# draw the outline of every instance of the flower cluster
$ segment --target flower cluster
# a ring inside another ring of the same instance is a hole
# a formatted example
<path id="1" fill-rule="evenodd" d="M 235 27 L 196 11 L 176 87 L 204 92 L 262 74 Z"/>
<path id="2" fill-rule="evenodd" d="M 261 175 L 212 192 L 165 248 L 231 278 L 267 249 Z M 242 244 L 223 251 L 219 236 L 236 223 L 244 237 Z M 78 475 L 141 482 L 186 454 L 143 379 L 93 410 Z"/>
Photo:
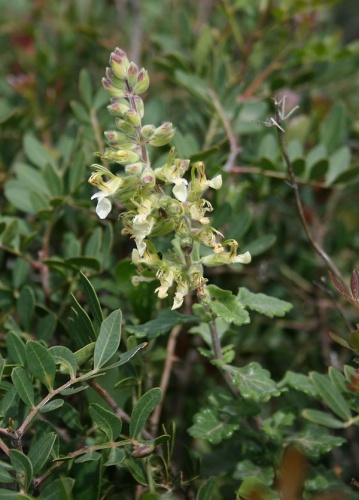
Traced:
<path id="1" fill-rule="evenodd" d="M 152 169 L 148 153 L 148 145 L 158 147 L 168 144 L 176 131 L 168 121 L 158 127 L 142 124 L 144 105 L 140 95 L 149 87 L 149 78 L 146 70 L 138 68 L 134 63 L 129 61 L 125 52 L 117 47 L 110 57 L 110 64 L 102 83 L 111 96 L 111 102 L 107 109 L 115 118 L 117 130 L 105 132 L 108 147 L 100 157 L 110 164 L 121 164 L 124 170 L 119 174 L 115 174 L 105 167 L 97 164 L 92 165 L 93 173 L 88 181 L 99 189 L 91 198 L 97 200 L 96 213 L 102 219 L 106 218 L 112 209 L 112 200 L 118 200 L 125 210 L 120 216 L 123 226 L 122 232 L 134 240 L 136 246 L 132 253 L 132 260 L 138 270 L 138 275 L 133 281 L 134 285 L 149 279 L 144 270 L 150 269 L 160 284 L 156 291 L 160 298 L 168 297 L 169 288 L 176 286 L 172 310 L 180 307 L 186 294 L 193 289 L 202 290 L 207 280 L 203 277 L 203 266 L 213 266 L 234 263 L 250 263 L 250 254 L 237 255 L 238 244 L 234 239 L 221 242 L 223 235 L 210 225 L 208 214 L 213 210 L 211 203 L 202 196 L 208 188 L 219 189 L 223 183 L 220 174 L 211 179 L 207 179 L 203 162 L 190 165 L 190 161 L 177 158 L 174 148 L 170 150 L 166 164 L 159 168 Z M 153 238 L 173 234 L 172 251 L 164 256 L 157 251 Z M 200 251 L 201 245 L 211 248 L 213 252 L 201 258 Z"/>

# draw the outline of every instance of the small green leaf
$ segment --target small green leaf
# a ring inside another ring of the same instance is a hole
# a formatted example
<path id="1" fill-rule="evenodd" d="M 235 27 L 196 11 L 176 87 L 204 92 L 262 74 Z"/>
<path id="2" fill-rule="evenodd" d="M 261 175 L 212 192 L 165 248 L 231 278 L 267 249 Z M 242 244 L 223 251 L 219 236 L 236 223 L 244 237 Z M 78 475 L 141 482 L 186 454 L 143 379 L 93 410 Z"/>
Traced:
<path id="1" fill-rule="evenodd" d="M 25 329 L 29 330 L 31 325 L 31 321 L 33 317 L 35 306 L 35 298 L 34 293 L 30 287 L 26 286 L 22 288 L 19 298 L 17 302 L 17 311 L 20 318 L 25 328 Z"/>
<path id="2" fill-rule="evenodd" d="M 298 433 L 293 436 L 289 436 L 286 442 L 297 445 L 307 456 L 317 460 L 322 454 L 327 453 L 335 447 L 340 446 L 345 443 L 345 439 L 333 436 L 326 428 L 315 426 L 309 426 L 302 432 Z"/>
<path id="3" fill-rule="evenodd" d="M 78 366 L 81 366 L 91 359 L 93 356 L 94 351 L 95 347 L 95 342 L 91 342 L 80 349 L 74 353 L 76 361 Z"/>
<path id="4" fill-rule="evenodd" d="M 172 310 L 164 309 L 159 312 L 157 318 L 141 325 L 126 325 L 126 331 L 137 336 L 137 338 L 143 338 L 145 337 L 151 340 L 167 333 L 176 325 L 189 323 L 197 321 L 195 316 L 184 315 Z"/>
<path id="5" fill-rule="evenodd" d="M 267 402 L 272 396 L 279 396 L 281 392 L 278 388 L 276 383 L 271 379 L 269 371 L 264 369 L 256 362 L 252 362 L 243 368 L 231 367 L 229 371 L 234 374 L 233 382 L 240 391 L 243 398 L 253 400 L 257 402 Z"/>
<path id="6" fill-rule="evenodd" d="M 39 409 L 40 413 L 42 414 L 50 412 L 56 410 L 64 405 L 64 400 L 59 398 L 51 400 Z"/>
<path id="7" fill-rule="evenodd" d="M 90 109 L 92 104 L 92 85 L 90 76 L 89 72 L 85 69 L 80 70 L 79 83 L 79 88 L 80 94 L 82 98 L 88 109 Z"/>
<path id="8" fill-rule="evenodd" d="M 94 357 L 94 369 L 97 370 L 106 364 L 112 357 L 116 353 L 120 343 L 121 335 L 122 312 L 118 309 L 112 313 L 102 322 L 98 338 L 95 344 Z"/>
<path id="9" fill-rule="evenodd" d="M 143 342 L 143 343 L 120 355 L 119 360 L 116 362 L 110 365 L 106 366 L 106 369 L 112 369 L 116 367 L 121 366 L 125 364 L 131 360 L 139 351 L 148 345 L 148 343 L 147 342 Z"/>
<path id="10" fill-rule="evenodd" d="M 335 418 L 331 415 L 327 413 L 317 410 L 306 409 L 302 411 L 302 416 L 307 419 L 316 424 L 335 429 L 344 428 L 346 424 Z"/>
<path id="11" fill-rule="evenodd" d="M 286 374 L 282 381 L 278 385 L 280 386 L 287 385 L 312 397 L 317 397 L 318 394 L 312 383 L 310 379 L 307 375 L 302 374 L 293 372 L 289 370 Z"/>
<path id="12" fill-rule="evenodd" d="M 101 454 L 95 451 L 91 451 L 82 455 L 75 460 L 75 463 L 82 463 L 90 461 L 97 461 L 101 458 Z"/>
<path id="13" fill-rule="evenodd" d="M 333 105 L 325 119 L 321 121 L 320 130 L 320 142 L 324 144 L 328 149 L 329 152 L 333 152 L 347 142 L 348 134 L 348 117 L 346 109 L 342 103 L 338 101 Z"/>
<path id="14" fill-rule="evenodd" d="M 101 267 L 100 263 L 97 258 L 82 256 L 78 256 L 80 257 L 73 257 L 65 259 L 65 263 L 70 266 L 79 271 L 83 268 L 89 269 L 95 271 L 99 271 Z"/>
<path id="15" fill-rule="evenodd" d="M 8 352 L 8 363 L 12 362 L 19 365 L 25 366 L 26 360 L 26 354 L 25 345 L 21 338 L 15 332 L 9 331 L 6 336 L 6 344 Z"/>
<path id="16" fill-rule="evenodd" d="M 94 288 L 86 276 L 80 271 L 80 281 L 86 297 L 88 303 L 95 322 L 97 327 L 99 328 L 103 320 L 103 315 L 101 307 L 96 293 Z"/>
<path id="17" fill-rule="evenodd" d="M 136 404 L 132 412 L 131 416 L 129 434 L 131 438 L 137 437 L 144 427 L 148 418 L 154 409 L 159 403 L 161 399 L 162 393 L 161 389 L 156 387 L 151 389 L 142 396 Z"/>
<path id="18" fill-rule="evenodd" d="M 249 252 L 250 253 L 252 257 L 254 257 L 263 253 L 268 250 L 275 244 L 277 238 L 274 234 L 270 234 L 265 236 L 264 236 L 252 241 L 248 244 L 246 245 L 245 250 Z"/>
<path id="19" fill-rule="evenodd" d="M 330 185 L 335 182 L 338 177 L 350 169 L 351 157 L 351 152 L 348 146 L 342 146 L 332 154 L 329 160 L 329 166 L 328 171 L 326 177 L 326 184 Z"/>
<path id="20" fill-rule="evenodd" d="M 33 385 L 26 372 L 24 368 L 20 367 L 16 367 L 12 372 L 11 376 L 14 386 L 16 390 L 23 402 L 31 408 L 35 407 L 34 398 L 34 392 Z"/>
<path id="21" fill-rule="evenodd" d="M 209 285 L 206 289 L 209 294 L 209 301 L 206 297 L 206 303 L 211 310 L 218 316 L 228 323 L 233 323 L 239 326 L 250 322 L 249 315 L 247 311 L 242 306 L 236 297 L 229 291 L 223 290 L 214 285 Z"/>
<path id="22" fill-rule="evenodd" d="M 33 472 L 35 475 L 39 474 L 41 470 L 46 463 L 50 458 L 50 457 L 57 435 L 56 433 L 46 433 L 41 436 L 31 447 L 29 451 L 28 456 L 32 464 Z"/>
<path id="23" fill-rule="evenodd" d="M 90 122 L 91 122 L 89 113 L 86 109 L 84 105 L 75 100 L 71 100 L 70 102 L 70 106 L 75 116 L 79 122 L 86 124 L 90 124 Z"/>
<path id="24" fill-rule="evenodd" d="M 274 297 L 271 297 L 261 293 L 253 293 L 244 287 L 239 289 L 238 298 L 243 307 L 256 311 L 267 316 L 271 318 L 276 317 L 283 317 L 286 313 L 292 309 L 292 305 L 289 303 L 281 300 Z"/>
<path id="25" fill-rule="evenodd" d="M 333 385 L 327 376 L 312 371 L 309 375 L 318 393 L 321 397 L 326 405 L 338 416 L 344 420 L 349 420 L 351 417 L 351 412 L 349 407 L 347 403 L 341 393 L 334 384 Z"/>
<path id="26" fill-rule="evenodd" d="M 73 488 L 75 481 L 74 479 L 66 477 L 62 477 L 50 482 L 45 488 L 41 489 L 40 496 L 41 500 L 73 500 L 73 496 L 71 492 Z"/>
<path id="27" fill-rule="evenodd" d="M 71 329 L 77 341 L 83 344 L 87 344 L 96 340 L 96 334 L 92 323 L 87 313 L 83 308 L 78 302 L 73 294 L 72 296 L 74 306 L 73 310 L 75 314 L 73 318 L 71 318 L 73 322 L 73 326 L 71 325 Z"/>
<path id="28" fill-rule="evenodd" d="M 60 364 L 60 372 L 69 374 L 71 378 L 75 377 L 77 370 L 77 365 L 76 358 L 74 354 L 71 350 L 66 347 L 62 346 L 54 346 L 49 348 L 49 352 L 53 358 L 56 364 Z"/>
<path id="29" fill-rule="evenodd" d="M 103 464 L 106 466 L 110 466 L 117 465 L 121 464 L 124 460 L 126 456 L 126 454 L 124 450 L 120 448 L 116 447 L 112 447 L 108 457 L 108 460 Z"/>
<path id="30" fill-rule="evenodd" d="M 26 133 L 23 140 L 23 146 L 25 154 L 29 161 L 34 165 L 43 169 L 49 164 L 54 165 L 54 159 L 48 151 L 36 137 L 30 133 Z"/>
<path id="31" fill-rule="evenodd" d="M 28 366 L 33 376 L 38 379 L 46 386 L 48 390 L 52 390 L 56 371 L 56 365 L 51 355 L 45 347 L 39 343 L 35 341 L 28 341 L 26 345 L 26 353 Z"/>
<path id="32" fill-rule="evenodd" d="M 257 477 L 261 479 L 268 487 L 273 483 L 274 475 L 274 471 L 273 467 L 269 466 L 265 467 L 260 465 L 255 464 L 251 461 L 247 459 L 242 461 L 237 464 L 236 469 L 233 475 L 234 479 L 244 479 L 248 477 Z"/>
<path id="33" fill-rule="evenodd" d="M 20 488 L 27 492 L 31 484 L 33 476 L 33 471 L 32 464 L 29 458 L 21 452 L 15 449 L 10 449 L 9 453 L 9 457 L 12 465 L 16 473 L 16 479 L 19 484 Z"/>
<path id="34" fill-rule="evenodd" d="M 229 439 L 239 427 L 239 423 L 232 420 L 228 415 L 224 415 L 221 419 L 214 410 L 209 408 L 204 408 L 194 416 L 194 424 L 188 430 L 188 432 L 192 437 L 206 440 L 213 444 L 217 444 L 221 442 L 225 439 Z"/>
<path id="35" fill-rule="evenodd" d="M 94 403 L 89 406 L 89 410 L 92 420 L 98 425 L 99 429 L 105 433 L 107 437 L 108 441 L 115 441 L 120 434 L 122 429 L 122 421 L 112 412 L 105 409 L 99 405 Z"/>
<path id="36" fill-rule="evenodd" d="M 210 498 L 214 498 L 215 488 L 215 481 L 213 477 L 211 477 L 203 484 L 201 486 L 198 491 L 196 496 L 196 500 L 207 500 Z"/>

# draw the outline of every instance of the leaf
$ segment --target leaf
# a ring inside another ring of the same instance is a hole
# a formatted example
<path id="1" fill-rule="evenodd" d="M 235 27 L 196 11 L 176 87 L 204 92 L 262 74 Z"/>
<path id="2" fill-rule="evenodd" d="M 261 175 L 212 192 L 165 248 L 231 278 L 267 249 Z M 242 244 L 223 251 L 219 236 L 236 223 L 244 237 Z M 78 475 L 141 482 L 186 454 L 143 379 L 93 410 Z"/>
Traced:
<path id="1" fill-rule="evenodd" d="M 26 353 L 28 366 L 33 376 L 38 379 L 46 386 L 49 391 L 53 389 L 53 385 L 56 371 L 56 366 L 54 361 L 51 355 L 45 347 L 39 343 L 34 341 L 29 340 L 26 345 Z"/>
<path id="2" fill-rule="evenodd" d="M 345 439 L 334 436 L 325 428 L 314 426 L 308 426 L 305 430 L 289 437 L 286 442 L 297 445 L 303 452 L 307 456 L 314 459 L 318 459 L 322 454 L 327 453 L 335 447 L 340 446 L 345 443 Z"/>
<path id="3" fill-rule="evenodd" d="M 292 309 L 292 305 L 289 303 L 279 299 L 272 297 L 266 295 L 261 293 L 253 293 L 243 287 L 239 289 L 238 298 L 243 307 L 256 311 L 267 316 L 271 318 L 275 317 L 283 317 L 286 313 Z"/>
<path id="4" fill-rule="evenodd" d="M 256 362 L 252 362 L 243 368 L 231 367 L 229 371 L 234 374 L 233 382 L 240 391 L 243 398 L 253 400 L 257 402 L 267 402 L 272 396 L 279 396 L 281 392 L 278 388 L 276 383 L 271 379 L 269 371 L 264 369 Z"/>
<path id="5" fill-rule="evenodd" d="M 44 433 L 31 447 L 29 451 L 28 456 L 32 464 L 34 476 L 35 475 L 39 474 L 41 470 L 46 463 L 50 458 L 50 457 L 57 435 L 56 433 Z"/>
<path id="6" fill-rule="evenodd" d="M 188 433 L 193 437 L 209 441 L 212 444 L 217 444 L 221 442 L 225 439 L 229 439 L 238 428 L 239 430 L 239 423 L 234 421 L 228 416 L 224 416 L 222 419 L 218 417 L 217 413 L 213 410 L 209 408 L 204 408 L 194 416 L 194 424 L 188 429 Z"/>
<path id="7" fill-rule="evenodd" d="M 350 333 L 349 342 L 350 346 L 355 352 L 359 352 L 359 330 L 358 330 Z"/>
<path id="8" fill-rule="evenodd" d="M 342 174 L 350 169 L 351 156 L 351 152 L 348 146 L 342 146 L 334 152 L 331 156 L 329 160 L 329 166 L 328 171 L 326 175 L 326 184 L 330 185 L 338 179 Z"/>
<path id="9" fill-rule="evenodd" d="M 12 362 L 20 365 L 25 366 L 26 360 L 26 354 L 25 345 L 21 338 L 16 334 L 11 331 L 6 334 L 6 343 L 8 355 L 8 362 Z"/>
<path id="10" fill-rule="evenodd" d="M 106 370 L 115 368 L 116 367 L 121 366 L 125 364 L 131 360 L 139 351 L 148 345 L 148 342 L 144 342 L 136 346 L 130 350 L 120 355 L 119 360 L 116 362 L 110 365 L 106 366 Z"/>
<path id="11" fill-rule="evenodd" d="M 34 396 L 34 389 L 32 383 L 27 374 L 24 368 L 20 367 L 16 367 L 12 372 L 11 376 L 13 384 L 16 390 L 23 402 L 31 408 L 35 407 Z"/>
<path id="12" fill-rule="evenodd" d="M 131 416 L 130 424 L 129 429 L 129 436 L 135 439 L 144 427 L 148 418 L 154 409 L 159 403 L 161 399 L 162 393 L 160 388 L 155 387 L 151 389 L 143 395 L 136 404 L 133 409 Z"/>
<path id="13" fill-rule="evenodd" d="M 111 313 L 103 322 L 102 322 L 98 338 L 95 344 L 94 357 L 94 370 L 98 370 L 108 362 L 117 351 L 120 343 L 121 335 L 122 311 L 119 309 Z"/>
<path id="14" fill-rule="evenodd" d="M 76 480 L 68 477 L 62 477 L 51 481 L 45 488 L 41 489 L 40 496 L 41 500 L 73 500 L 73 497 L 71 491 L 73 488 L 75 481 Z"/>
<path id="15" fill-rule="evenodd" d="M 84 105 L 77 101 L 73 100 L 70 101 L 70 106 L 77 120 L 82 123 L 86 124 L 90 124 L 90 118 L 89 113 L 86 109 Z"/>
<path id="16" fill-rule="evenodd" d="M 303 417 L 309 420 L 314 423 L 327 427 L 335 429 L 344 428 L 346 424 L 335 418 L 331 415 L 322 411 L 309 409 L 305 409 L 301 413 Z"/>
<path id="17" fill-rule="evenodd" d="M 30 133 L 26 133 L 23 140 L 23 144 L 24 152 L 29 161 L 34 165 L 43 169 L 49 164 L 54 165 L 54 159 L 48 151 L 36 137 Z"/>
<path id="18" fill-rule="evenodd" d="M 176 325 L 196 322 L 197 318 L 194 316 L 180 314 L 176 311 L 172 311 L 168 309 L 165 309 L 160 311 L 156 319 L 150 321 L 141 325 L 126 325 L 126 331 L 137 336 L 137 338 L 143 338 L 145 337 L 151 340 L 167 333 Z"/>
<path id="19" fill-rule="evenodd" d="M 22 322 L 26 330 L 30 330 L 31 321 L 33 317 L 35 306 L 35 298 L 34 293 L 28 285 L 22 288 L 19 298 L 17 302 L 17 311 Z"/>
<path id="20" fill-rule="evenodd" d="M 80 271 L 80 281 L 86 297 L 88 303 L 96 325 L 99 329 L 103 319 L 103 315 L 102 311 L 97 295 L 93 286 L 86 276 Z"/>
<path id="21" fill-rule="evenodd" d="M 55 399 L 53 399 L 48 402 L 43 406 L 39 410 L 41 414 L 48 413 L 52 411 L 56 410 L 64 405 L 64 400 L 59 398 Z"/>
<path id="22" fill-rule="evenodd" d="M 214 479 L 215 478 L 211 477 L 203 484 L 201 486 L 198 491 L 196 496 L 196 500 L 207 500 L 210 498 L 214 498 L 214 494 L 215 490 L 214 491 L 215 484 Z"/>
<path id="23" fill-rule="evenodd" d="M 92 85 L 90 76 L 89 72 L 85 69 L 81 69 L 79 79 L 79 88 L 80 94 L 84 102 L 89 109 L 91 108 L 92 102 Z"/>
<path id="24" fill-rule="evenodd" d="M 96 341 L 96 334 L 91 321 L 87 313 L 78 302 L 73 294 L 72 296 L 74 303 L 73 311 L 75 312 L 75 316 L 72 318 L 73 322 L 73 326 L 71 329 L 78 343 L 81 341 L 82 344 L 87 344 L 91 342 Z"/>
<path id="25" fill-rule="evenodd" d="M 74 353 L 76 361 L 78 366 L 81 366 L 91 359 L 93 355 L 95 347 L 95 342 L 86 345 L 85 346 Z"/>
<path id="26" fill-rule="evenodd" d="M 107 466 L 120 465 L 124 460 L 126 456 L 125 450 L 122 449 L 117 447 L 112 447 L 109 454 L 107 461 L 103 464 L 107 467 Z"/>
<path id="27" fill-rule="evenodd" d="M 303 374 L 297 373 L 291 371 L 287 371 L 285 376 L 278 386 L 282 386 L 284 384 L 289 386 L 312 397 L 316 397 L 318 394 L 313 384 L 308 376 Z"/>
<path id="28" fill-rule="evenodd" d="M 82 256 L 78 256 L 80 257 L 72 257 L 65 259 L 65 263 L 71 267 L 77 270 L 81 270 L 82 268 L 86 268 L 97 272 L 101 269 L 100 263 L 97 258 Z"/>
<path id="29" fill-rule="evenodd" d="M 209 294 L 209 300 L 205 299 L 208 306 L 216 315 L 228 323 L 233 323 L 239 326 L 250 322 L 249 314 L 242 306 L 235 295 L 234 295 L 229 291 L 223 290 L 214 285 L 209 285 L 206 289 Z"/>
<path id="30" fill-rule="evenodd" d="M 329 153 L 335 151 L 347 141 L 348 133 L 348 118 L 345 106 L 341 102 L 336 102 L 332 107 L 324 120 L 322 120 L 320 127 L 320 142 L 324 144 L 328 149 Z"/>
<path id="31" fill-rule="evenodd" d="M 340 371 L 336 368 L 332 366 L 328 368 L 328 374 L 331 381 L 337 388 L 340 392 L 345 393 L 345 392 L 350 393 L 350 391 L 347 386 L 347 382 L 342 372 Z"/>
<path id="32" fill-rule="evenodd" d="M 98 425 L 99 429 L 105 433 L 107 437 L 108 441 L 115 441 L 120 434 L 122 429 L 122 421 L 112 412 L 105 409 L 101 406 L 94 403 L 89 406 L 90 415 L 94 422 Z"/>
<path id="33" fill-rule="evenodd" d="M 56 364 L 60 364 L 60 372 L 69 374 L 71 378 L 75 378 L 77 370 L 77 365 L 76 358 L 74 354 L 71 350 L 66 347 L 62 346 L 54 346 L 49 348 L 49 352 L 53 358 Z"/>
<path id="34" fill-rule="evenodd" d="M 246 246 L 245 250 L 250 252 L 248 253 L 250 253 L 252 257 L 254 257 L 263 253 L 272 247 L 275 243 L 277 238 L 276 235 L 270 234 L 252 241 L 248 244 Z"/>
<path id="35" fill-rule="evenodd" d="M 20 486 L 20 488 L 27 492 L 31 484 L 33 476 L 33 471 L 32 464 L 29 458 L 21 452 L 15 449 L 9 449 L 9 457 L 12 465 L 16 473 L 16 479 Z"/>
<path id="36" fill-rule="evenodd" d="M 350 349 L 350 345 L 348 341 L 336 334 L 330 331 L 328 333 L 331 338 L 337 343 L 343 347 Z"/>
<path id="37" fill-rule="evenodd" d="M 320 395 L 324 402 L 336 415 L 345 420 L 349 420 L 351 417 L 351 412 L 349 406 L 336 386 L 332 384 L 328 377 L 328 376 L 320 374 L 312 371 L 309 375 L 319 395 Z"/>
<path id="38" fill-rule="evenodd" d="M 74 462 L 77 463 L 82 463 L 90 461 L 97 461 L 101 458 L 101 454 L 95 451 L 91 451 L 84 454 L 77 458 Z"/>
<path id="39" fill-rule="evenodd" d="M 242 461 L 237 464 L 233 476 L 236 479 L 244 479 L 248 477 L 259 477 L 268 487 L 272 484 L 274 477 L 274 471 L 273 467 L 269 466 L 264 467 L 260 465 L 255 464 L 251 461 L 247 459 Z"/>
<path id="40" fill-rule="evenodd" d="M 241 484 L 240 488 L 236 491 L 237 497 L 246 500 L 258 499 L 273 500 L 278 500 L 278 495 L 271 490 L 260 478 L 251 476 L 252 477 L 246 477 Z"/>

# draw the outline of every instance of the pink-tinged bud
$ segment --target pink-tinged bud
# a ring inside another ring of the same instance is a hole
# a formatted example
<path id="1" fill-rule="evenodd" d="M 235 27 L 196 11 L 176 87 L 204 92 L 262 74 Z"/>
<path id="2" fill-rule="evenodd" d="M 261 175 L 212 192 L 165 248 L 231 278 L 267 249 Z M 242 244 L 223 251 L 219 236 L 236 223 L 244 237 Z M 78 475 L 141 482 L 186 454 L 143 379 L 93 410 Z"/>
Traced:
<path id="1" fill-rule="evenodd" d="M 139 114 L 135 111 L 133 109 L 129 109 L 123 116 L 126 121 L 135 127 L 140 125 L 141 123 L 141 118 Z"/>
<path id="2" fill-rule="evenodd" d="M 117 78 L 111 68 L 107 67 L 106 70 L 105 75 L 108 80 L 110 80 L 113 85 L 118 88 L 125 91 L 126 89 L 127 91 L 126 82 L 121 80 Z"/>
<path id="3" fill-rule="evenodd" d="M 141 176 L 141 181 L 145 184 L 154 186 L 156 181 L 154 171 L 150 168 L 146 168 L 143 172 Z"/>
<path id="4" fill-rule="evenodd" d="M 128 137 L 135 138 L 137 137 L 135 127 L 134 129 L 133 125 L 123 119 L 116 119 L 115 122 L 120 131 L 127 135 Z"/>
<path id="5" fill-rule="evenodd" d="M 112 115 L 117 116 L 123 116 L 124 113 L 130 109 L 130 105 L 126 99 L 118 99 L 120 100 L 114 102 L 110 104 L 107 108 Z"/>
<path id="6" fill-rule="evenodd" d="M 144 140 L 148 141 L 152 139 L 156 129 L 154 125 L 146 125 L 142 127 L 142 136 L 146 139 Z"/>
<path id="7" fill-rule="evenodd" d="M 125 91 L 114 86 L 112 82 L 108 79 L 106 78 L 102 78 L 102 80 L 101 80 L 104 87 L 110 94 L 111 95 L 115 97 L 124 97 L 125 93 L 123 92 Z"/>
<path id="8" fill-rule="evenodd" d="M 121 49 L 116 48 L 114 52 L 111 53 L 110 60 L 110 64 L 115 76 L 121 80 L 123 80 L 126 78 L 129 65 L 129 61 L 125 52 Z"/>
<path id="9" fill-rule="evenodd" d="M 129 165 L 126 165 L 125 169 L 126 173 L 130 174 L 137 175 L 141 174 L 143 169 L 143 163 L 139 162 L 135 163 L 133 163 Z"/>
<path id="10" fill-rule="evenodd" d="M 134 87 L 134 92 L 137 94 L 141 94 L 145 92 L 148 89 L 150 81 L 149 79 L 148 72 L 144 69 L 142 68 L 138 74 L 137 77 L 137 82 L 135 86 Z"/>
<path id="11" fill-rule="evenodd" d="M 138 96 L 134 96 L 134 100 L 136 107 L 136 109 L 139 114 L 142 119 L 144 115 L 144 105 L 142 99 Z"/>
<path id="12" fill-rule="evenodd" d="M 138 69 L 137 65 L 133 62 L 131 62 L 128 68 L 127 75 L 128 81 L 131 88 L 132 88 L 136 85 L 137 81 Z"/>
<path id="13" fill-rule="evenodd" d="M 166 122 L 156 129 L 156 130 L 153 137 L 149 143 L 150 145 L 158 147 L 165 145 L 171 140 L 175 133 L 175 129 L 173 127 L 172 123 L 168 122 Z"/>

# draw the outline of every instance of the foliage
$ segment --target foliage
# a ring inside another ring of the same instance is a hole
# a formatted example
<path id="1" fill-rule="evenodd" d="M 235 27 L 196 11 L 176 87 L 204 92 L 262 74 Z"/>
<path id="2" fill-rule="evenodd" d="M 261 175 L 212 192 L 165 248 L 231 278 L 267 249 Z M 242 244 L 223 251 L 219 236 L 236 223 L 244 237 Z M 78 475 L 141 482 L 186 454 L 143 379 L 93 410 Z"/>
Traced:
<path id="1" fill-rule="evenodd" d="M 358 459 L 356 444 L 359 415 L 357 355 L 359 351 L 357 316 L 359 272 L 356 268 L 359 243 L 355 207 L 359 176 L 357 147 L 359 103 L 355 85 L 359 55 L 358 41 L 350 35 L 350 2 L 339 1 L 321 2 L 228 0 L 196 2 L 122 2 L 1 0 L 0 40 L 4 49 L 0 74 L 0 176 L 2 187 L 0 229 L 0 484 L 0 498 L 152 498 L 327 498 L 334 494 L 357 499 Z M 87 183 L 95 151 L 102 164 L 95 164 Z M 101 85 L 104 67 L 111 52 L 109 67 Z"/>

